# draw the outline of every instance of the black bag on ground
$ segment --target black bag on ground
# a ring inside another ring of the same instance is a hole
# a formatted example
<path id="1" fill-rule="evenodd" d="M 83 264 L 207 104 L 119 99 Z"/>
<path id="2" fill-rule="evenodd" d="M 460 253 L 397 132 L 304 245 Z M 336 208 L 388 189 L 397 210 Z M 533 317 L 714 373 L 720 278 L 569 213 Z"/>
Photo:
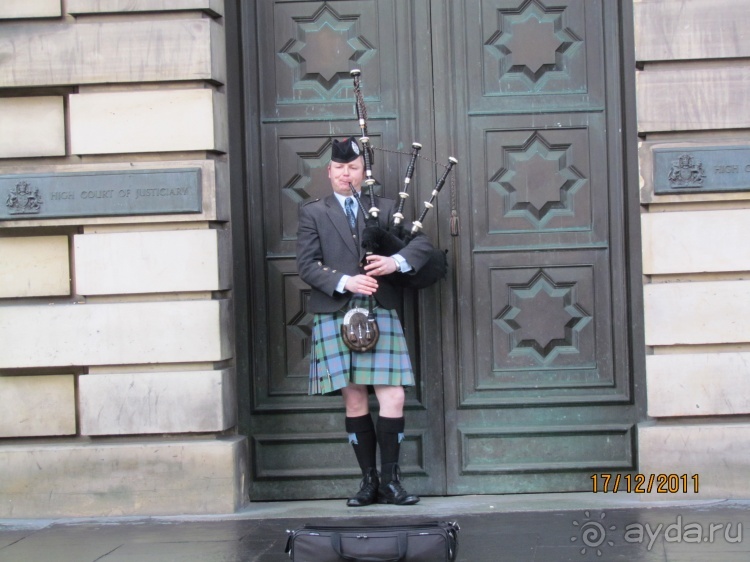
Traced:
<path id="1" fill-rule="evenodd" d="M 455 522 L 428 522 L 430 523 L 381 526 L 326 526 L 306 525 L 293 531 L 289 529 L 286 550 L 293 562 L 454 562 L 457 554 L 459 525 Z"/>

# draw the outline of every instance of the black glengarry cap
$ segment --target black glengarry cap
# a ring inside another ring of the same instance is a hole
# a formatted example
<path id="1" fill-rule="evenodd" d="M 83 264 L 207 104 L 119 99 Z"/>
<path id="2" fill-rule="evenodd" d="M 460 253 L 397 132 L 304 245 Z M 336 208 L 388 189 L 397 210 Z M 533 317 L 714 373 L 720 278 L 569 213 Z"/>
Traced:
<path id="1" fill-rule="evenodd" d="M 332 142 L 332 146 L 331 161 L 341 163 L 348 163 L 353 161 L 361 155 L 361 151 L 357 141 L 354 136 L 342 140 L 334 139 Z"/>

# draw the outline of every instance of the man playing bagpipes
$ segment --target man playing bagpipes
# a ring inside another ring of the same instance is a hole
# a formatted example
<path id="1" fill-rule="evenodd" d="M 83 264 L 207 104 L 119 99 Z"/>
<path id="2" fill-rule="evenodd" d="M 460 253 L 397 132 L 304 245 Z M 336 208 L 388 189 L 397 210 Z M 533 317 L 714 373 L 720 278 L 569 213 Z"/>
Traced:
<path id="1" fill-rule="evenodd" d="M 372 196 L 377 213 L 375 218 L 360 206 L 359 193 L 366 174 L 363 151 L 353 136 L 342 141 L 334 140 L 328 172 L 333 194 L 300 206 L 297 240 L 297 264 L 301 279 L 312 287 L 308 308 L 314 315 L 309 394 L 323 394 L 341 390 L 346 410 L 345 427 L 363 475 L 360 490 L 346 504 L 353 507 L 369 505 L 376 502 L 406 505 L 418 503 L 419 497 L 406 491 L 400 483 L 399 453 L 405 425 L 403 413 L 406 386 L 413 386 L 415 381 L 401 324 L 395 309 L 401 302 L 403 289 L 396 279 L 416 274 L 434 256 L 434 249 L 427 235 L 415 236 L 394 255 L 366 251 L 361 242 L 364 231 L 376 220 L 382 230 L 387 230 L 396 208 L 394 200 Z M 381 409 L 376 425 L 369 411 L 368 388 L 371 384 Z M 380 447 L 380 475 L 376 468 L 376 449 Z"/>

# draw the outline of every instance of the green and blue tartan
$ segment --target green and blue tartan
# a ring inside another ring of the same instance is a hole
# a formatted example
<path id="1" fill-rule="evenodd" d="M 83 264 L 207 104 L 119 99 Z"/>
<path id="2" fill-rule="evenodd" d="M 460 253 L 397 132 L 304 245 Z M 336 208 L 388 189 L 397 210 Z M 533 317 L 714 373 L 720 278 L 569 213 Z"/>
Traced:
<path id="1" fill-rule="evenodd" d="M 341 389 L 351 382 L 364 385 L 414 386 L 415 382 L 406 342 L 400 322 L 395 311 L 376 307 L 375 312 L 380 334 L 378 341 L 374 349 L 366 352 L 352 352 L 345 344 L 340 332 L 344 317 L 348 309 L 332 313 L 315 313 L 312 335 L 313 339 L 311 355 L 309 391 L 310 395 L 325 394 Z M 350 301 L 349 308 L 367 308 L 367 298 L 355 297 Z"/>

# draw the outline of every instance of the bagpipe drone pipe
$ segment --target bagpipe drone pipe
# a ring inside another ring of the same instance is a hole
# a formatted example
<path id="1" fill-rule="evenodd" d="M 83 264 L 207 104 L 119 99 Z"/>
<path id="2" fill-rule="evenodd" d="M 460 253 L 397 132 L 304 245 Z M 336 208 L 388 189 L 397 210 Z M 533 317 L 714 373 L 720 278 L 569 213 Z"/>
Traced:
<path id="1" fill-rule="evenodd" d="M 387 228 L 382 227 L 378 216 L 380 212 L 376 205 L 374 187 L 376 183 L 372 175 L 372 167 L 374 160 L 373 148 L 370 142 L 367 130 L 367 114 L 360 83 L 360 69 L 350 71 L 354 81 L 355 103 L 356 111 L 362 135 L 361 140 L 365 171 L 364 183 L 369 193 L 370 208 L 365 212 L 360 195 L 351 185 L 352 192 L 365 215 L 365 227 L 362 234 L 362 247 L 366 253 L 390 256 L 398 253 L 417 236 L 424 236 L 423 223 L 429 210 L 433 208 L 437 197 L 452 169 L 458 162 L 456 158 L 450 157 L 444 171 L 432 191 L 429 201 L 424 201 L 424 207 L 418 219 L 413 221 L 411 230 L 405 227 L 403 214 L 405 202 L 410 195 L 408 191 L 422 145 L 416 142 L 412 144 L 412 151 L 396 210 Z M 417 271 L 404 273 L 397 272 L 385 277 L 391 282 L 402 287 L 414 289 L 426 288 L 446 277 L 448 268 L 447 251 L 435 247 L 424 266 Z"/>

